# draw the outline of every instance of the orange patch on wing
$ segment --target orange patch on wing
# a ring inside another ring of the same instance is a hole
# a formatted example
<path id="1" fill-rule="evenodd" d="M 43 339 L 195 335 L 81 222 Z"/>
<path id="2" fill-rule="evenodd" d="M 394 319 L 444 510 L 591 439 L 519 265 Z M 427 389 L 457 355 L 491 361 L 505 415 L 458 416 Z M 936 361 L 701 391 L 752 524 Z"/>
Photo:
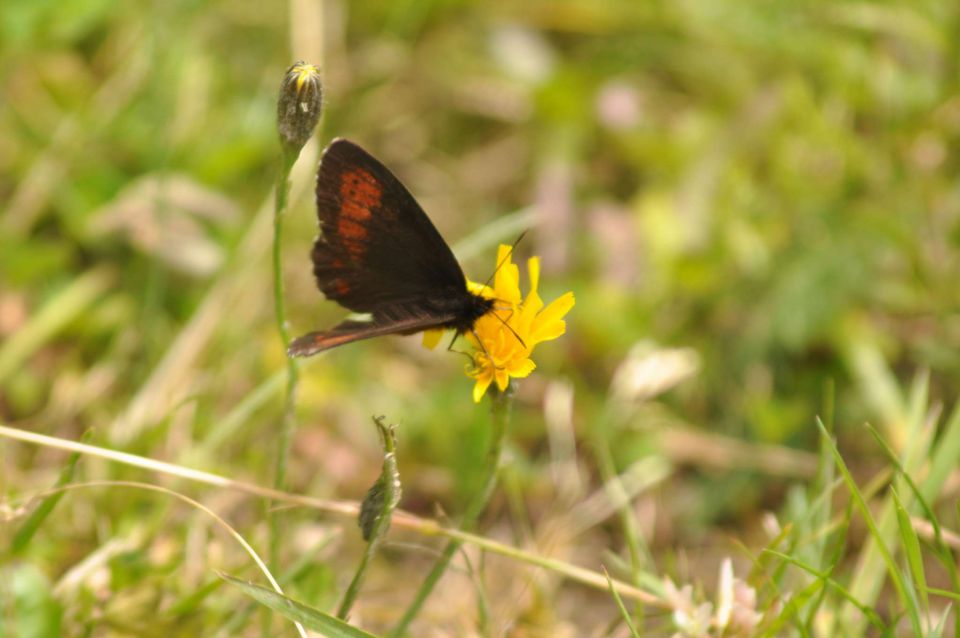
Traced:
<path id="1" fill-rule="evenodd" d="M 347 250 L 356 258 L 364 253 L 363 243 L 367 238 L 367 228 L 365 223 L 373 214 L 373 208 L 379 206 L 383 191 L 376 179 L 365 169 L 357 167 L 343 173 L 340 177 L 340 212 L 337 224 L 337 230 L 341 238 L 346 240 Z"/>
<path id="2" fill-rule="evenodd" d="M 349 253 L 356 258 L 362 255 L 365 250 L 363 244 L 369 235 L 365 223 L 372 215 L 372 209 L 380 205 L 383 190 L 370 171 L 357 167 L 343 173 L 340 179 L 340 194 L 341 204 L 339 212 L 337 230 Z"/>
<path id="3" fill-rule="evenodd" d="M 355 168 L 346 172 L 341 176 L 340 193 L 344 206 L 340 213 L 351 217 L 356 216 L 360 219 L 367 219 L 370 215 L 370 208 L 379 205 L 382 194 L 382 188 L 371 173 L 362 168 Z"/>
<path id="4" fill-rule="evenodd" d="M 350 292 L 350 287 L 348 283 L 342 279 L 335 279 L 332 283 L 334 289 L 338 295 L 343 296 Z"/>
<path id="5" fill-rule="evenodd" d="M 350 218 L 341 217 L 338 222 L 338 234 L 341 238 L 352 241 L 361 241 L 367 238 L 368 231 L 364 226 Z"/>
<path id="6" fill-rule="evenodd" d="M 347 333 L 343 334 L 317 333 L 312 336 L 312 346 L 318 351 L 332 348 L 343 343 L 349 342 L 355 339 L 354 335 Z"/>

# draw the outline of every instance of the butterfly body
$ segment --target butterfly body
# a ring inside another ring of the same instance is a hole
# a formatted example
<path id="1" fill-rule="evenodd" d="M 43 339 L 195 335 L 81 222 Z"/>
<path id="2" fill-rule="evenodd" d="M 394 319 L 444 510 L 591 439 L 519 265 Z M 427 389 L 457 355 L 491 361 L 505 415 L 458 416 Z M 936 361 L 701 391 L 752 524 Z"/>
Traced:
<path id="1" fill-rule="evenodd" d="M 494 301 L 468 291 L 466 278 L 451 250 L 410 193 L 388 169 L 356 144 L 337 138 L 324 151 L 318 173 L 316 195 L 320 232 L 311 252 L 314 274 L 319 288 L 326 297 L 355 312 L 372 315 L 370 321 L 347 320 L 328 330 L 309 333 L 294 340 L 287 351 L 294 356 L 307 356 L 350 342 L 388 334 L 410 334 L 434 328 L 450 328 L 460 333 L 469 332 L 480 317 L 492 311 Z"/>

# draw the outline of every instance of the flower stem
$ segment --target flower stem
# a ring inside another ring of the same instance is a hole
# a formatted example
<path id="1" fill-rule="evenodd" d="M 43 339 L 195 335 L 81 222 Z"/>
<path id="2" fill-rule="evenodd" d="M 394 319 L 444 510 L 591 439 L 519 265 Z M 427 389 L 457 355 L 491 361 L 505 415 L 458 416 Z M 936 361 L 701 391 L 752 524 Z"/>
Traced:
<path id="1" fill-rule="evenodd" d="M 283 288 L 282 263 L 282 238 L 283 222 L 290 190 L 289 176 L 297 155 L 284 149 L 275 189 L 275 198 L 273 248 L 274 306 L 277 329 L 284 350 L 290 340 L 287 324 Z M 295 416 L 294 412 L 299 373 L 296 361 L 290 355 L 285 355 L 287 376 L 283 413 L 279 439 L 276 452 L 274 486 L 278 490 L 284 490 L 285 486 L 290 445 L 295 427 Z M 280 546 L 278 512 L 274 510 L 269 513 L 269 548 L 270 564 L 273 569 L 277 569 L 279 565 L 279 550 Z"/>
<path id="2" fill-rule="evenodd" d="M 644 566 L 652 563 L 649 550 L 645 545 L 631 501 L 620 479 L 616 466 L 611 445 L 617 412 L 608 403 L 595 428 L 594 451 L 600 476 L 612 502 L 622 504 L 617 508 L 623 530 L 624 540 L 629 554 L 632 580 L 634 585 L 640 584 Z"/>
<path id="3" fill-rule="evenodd" d="M 485 509 L 496 487 L 502 462 L 503 451 L 513 398 L 512 386 L 504 392 L 495 391 L 491 392 L 492 437 L 487 459 L 487 473 L 481 490 L 476 493 L 468 505 L 460 524 L 460 530 L 469 531 L 474 528 L 480 516 Z M 447 544 L 401 619 L 390 634 L 391 638 L 399 638 L 404 635 L 408 627 L 423 606 L 436 584 L 446 570 L 453 556 L 461 546 L 461 541 L 453 538 Z"/>

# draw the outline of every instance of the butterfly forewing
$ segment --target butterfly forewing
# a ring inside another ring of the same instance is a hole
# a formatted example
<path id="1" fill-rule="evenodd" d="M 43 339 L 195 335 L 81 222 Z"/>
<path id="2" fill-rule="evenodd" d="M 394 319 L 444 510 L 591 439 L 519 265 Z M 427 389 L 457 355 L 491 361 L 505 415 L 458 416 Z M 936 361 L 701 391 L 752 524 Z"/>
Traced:
<path id="1" fill-rule="evenodd" d="M 388 169 L 358 146 L 346 140 L 337 139 L 324 152 L 317 180 L 317 202 L 321 233 L 314 246 L 312 256 L 318 286 L 327 297 L 354 311 L 371 312 L 384 305 L 409 303 L 446 289 L 464 290 L 466 285 L 463 273 L 453 254 L 429 219 L 408 191 Z"/>
<path id="2" fill-rule="evenodd" d="M 346 140 L 336 139 L 324 152 L 318 174 L 316 196 L 321 233 L 312 250 L 314 273 L 319 287 L 326 297 L 353 311 L 372 314 L 370 322 L 345 321 L 331 330 L 311 333 L 297 339 L 290 345 L 289 352 L 296 356 L 305 356 L 349 342 L 387 334 L 416 332 L 433 327 L 452 327 L 462 332 L 472 327 L 474 321 L 492 308 L 492 302 L 467 292 L 465 277 L 451 250 L 409 192 L 389 170 L 358 146 Z"/>

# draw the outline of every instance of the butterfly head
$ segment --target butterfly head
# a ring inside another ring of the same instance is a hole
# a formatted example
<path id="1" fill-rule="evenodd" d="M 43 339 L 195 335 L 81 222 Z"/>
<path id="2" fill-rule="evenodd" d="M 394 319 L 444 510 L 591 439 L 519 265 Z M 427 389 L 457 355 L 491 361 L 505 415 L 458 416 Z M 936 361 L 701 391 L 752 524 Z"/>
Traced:
<path id="1" fill-rule="evenodd" d="M 462 297 L 461 306 L 457 311 L 457 318 L 454 325 L 449 326 L 461 334 L 470 332 L 473 328 L 477 320 L 489 313 L 493 312 L 496 301 L 482 295 L 469 292 Z"/>

